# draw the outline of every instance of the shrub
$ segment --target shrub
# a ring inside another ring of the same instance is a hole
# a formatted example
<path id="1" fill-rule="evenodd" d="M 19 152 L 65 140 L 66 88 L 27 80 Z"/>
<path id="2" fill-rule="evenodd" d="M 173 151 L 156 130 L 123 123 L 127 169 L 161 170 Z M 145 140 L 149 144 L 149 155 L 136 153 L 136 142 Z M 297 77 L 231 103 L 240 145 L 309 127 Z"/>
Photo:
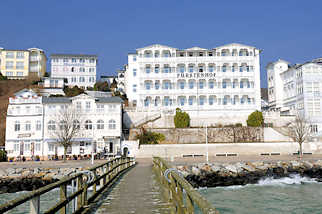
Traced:
<path id="1" fill-rule="evenodd" d="M 247 122 L 246 120 L 247 124 L 247 126 L 255 127 L 259 127 L 263 125 L 264 120 L 263 117 L 262 112 L 258 111 L 256 111 L 252 113 L 248 116 Z"/>
<path id="2" fill-rule="evenodd" d="M 7 77 L 2 75 L 1 71 L 0 74 L 0 81 L 3 80 L 7 80 Z"/>
<path id="3" fill-rule="evenodd" d="M 182 112 L 180 108 L 177 108 L 176 110 L 176 114 L 174 118 L 175 129 L 176 128 L 186 128 L 190 126 L 190 117 L 188 113 L 184 112 Z"/>
<path id="4" fill-rule="evenodd" d="M 84 93 L 84 90 L 78 87 L 79 86 L 75 86 L 71 88 L 67 87 L 64 88 L 64 92 L 67 97 L 73 97 L 78 95 Z"/>
<path id="5" fill-rule="evenodd" d="M 165 140 L 165 136 L 161 133 L 159 133 L 148 131 L 143 128 L 141 129 L 141 133 L 136 136 L 136 139 L 139 140 L 139 144 L 158 144 L 160 142 Z"/>
<path id="6" fill-rule="evenodd" d="M 7 161 L 7 155 L 6 151 L 2 150 L 0 150 L 0 162 L 4 162 Z"/>
<path id="7" fill-rule="evenodd" d="M 242 127 L 242 123 L 237 123 L 236 122 L 235 127 Z"/>

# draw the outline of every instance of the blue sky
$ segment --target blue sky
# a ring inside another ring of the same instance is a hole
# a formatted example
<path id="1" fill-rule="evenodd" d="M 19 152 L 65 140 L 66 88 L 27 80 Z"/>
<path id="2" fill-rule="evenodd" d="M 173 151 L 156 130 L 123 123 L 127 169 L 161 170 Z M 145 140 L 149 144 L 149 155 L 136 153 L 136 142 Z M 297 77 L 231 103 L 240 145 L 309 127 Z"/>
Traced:
<path id="1" fill-rule="evenodd" d="M 98 75 L 112 75 L 127 62 L 127 53 L 136 51 L 134 49 L 157 43 L 182 49 L 197 46 L 205 48 L 212 48 L 229 43 L 242 43 L 254 46 L 263 50 L 261 57 L 261 87 L 267 87 L 265 66 L 269 62 L 281 58 L 293 63 L 301 63 L 322 56 L 322 15 L 321 11 L 322 1 L 314 0 L 278 0 L 263 1 L 253 0 L 218 1 L 212 0 L 149 0 L 129 1 L 67 0 L 25 0 L 21 1 L 1 0 L 0 27 L 0 46 L 9 49 L 24 49 L 32 47 L 38 47 L 46 51 L 47 56 L 53 53 L 71 53 L 98 54 L 99 60 Z"/>

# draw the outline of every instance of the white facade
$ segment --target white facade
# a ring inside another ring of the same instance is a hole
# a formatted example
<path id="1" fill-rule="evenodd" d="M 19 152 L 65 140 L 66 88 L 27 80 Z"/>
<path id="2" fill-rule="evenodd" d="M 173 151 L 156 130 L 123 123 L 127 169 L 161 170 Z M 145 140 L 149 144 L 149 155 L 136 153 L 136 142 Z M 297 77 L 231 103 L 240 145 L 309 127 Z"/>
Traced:
<path id="1" fill-rule="evenodd" d="M 269 93 L 269 98 L 270 104 L 274 104 L 274 94 L 278 94 L 280 102 L 277 109 L 274 105 L 270 105 L 270 110 L 278 110 L 285 115 L 295 115 L 298 113 L 304 115 L 310 122 L 312 126 L 312 132 L 318 135 L 322 135 L 322 96 L 321 92 L 322 86 L 322 59 L 318 59 L 302 64 L 297 64 L 291 67 L 286 61 L 278 61 L 285 69 L 282 73 L 277 67 L 267 70 L 268 81 L 269 89 L 271 89 L 271 93 Z M 279 79 L 282 82 L 277 85 L 272 84 L 272 75 Z"/>
<path id="2" fill-rule="evenodd" d="M 66 85 L 71 86 L 77 86 L 85 89 L 88 87 L 93 87 L 96 82 L 97 62 L 97 55 L 83 55 L 61 54 L 52 54 L 51 57 L 51 77 L 66 78 L 67 80 Z"/>
<path id="3" fill-rule="evenodd" d="M 187 112 L 193 120 L 200 122 L 198 125 L 220 123 L 216 118 L 223 117 L 226 119 L 231 117 L 230 123 L 241 122 L 245 123 L 245 120 L 250 113 L 261 108 L 260 85 L 260 60 L 259 58 L 260 50 L 253 47 L 240 44 L 230 44 L 211 49 L 204 49 L 197 47 L 182 50 L 157 44 L 135 50 L 137 52 L 128 55 L 128 65 L 126 68 L 124 79 L 125 87 L 125 91 L 129 100 L 130 104 L 137 107 L 137 109 L 149 111 L 163 111 L 174 112 L 178 107 Z"/>
<path id="4" fill-rule="evenodd" d="M 60 121 L 57 121 L 57 114 L 62 110 L 66 108 L 75 108 L 79 116 L 81 130 L 78 135 L 72 139 L 73 143 L 72 147 L 68 151 L 68 155 L 72 155 L 81 156 L 91 154 L 93 145 L 95 152 L 102 152 L 104 149 L 108 154 L 113 155 L 120 153 L 121 147 L 121 141 L 122 123 L 121 119 L 122 109 L 122 100 L 118 97 L 94 97 L 84 94 L 71 98 L 63 97 L 40 97 L 30 90 L 24 90 L 15 94 L 15 97 L 9 99 L 6 134 L 6 149 L 8 153 L 8 157 L 22 157 L 30 158 L 37 155 L 46 159 L 56 155 L 60 156 L 64 154 L 63 147 L 59 144 L 52 133 L 59 128 Z"/>

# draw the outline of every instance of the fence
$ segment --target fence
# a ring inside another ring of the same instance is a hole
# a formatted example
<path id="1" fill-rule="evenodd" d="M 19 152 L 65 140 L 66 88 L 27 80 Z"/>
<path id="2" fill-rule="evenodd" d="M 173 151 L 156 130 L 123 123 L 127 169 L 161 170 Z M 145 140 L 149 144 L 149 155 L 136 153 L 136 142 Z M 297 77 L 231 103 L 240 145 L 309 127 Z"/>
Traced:
<path id="1" fill-rule="evenodd" d="M 198 208 L 204 214 L 218 214 L 214 207 L 203 197 L 183 178 L 179 174 L 176 170 L 169 165 L 166 161 L 159 157 L 153 157 L 153 162 L 154 168 L 161 183 L 161 184 L 165 189 L 166 196 L 169 201 L 172 202 L 175 208 L 175 213 L 182 214 L 194 214 Z"/>
<path id="2" fill-rule="evenodd" d="M 59 181 L 26 194 L 18 198 L 8 202 L 0 206 L 0 213 L 3 213 L 12 209 L 30 200 L 30 214 L 40 214 L 40 199 L 42 195 L 56 188 L 60 188 L 60 201 L 45 212 L 47 214 L 59 212 L 61 214 L 67 213 L 67 206 L 71 201 L 73 204 L 73 213 L 85 213 L 89 208 L 89 204 L 93 202 L 102 191 L 116 180 L 115 178 L 123 171 L 135 165 L 135 162 L 133 158 L 117 158 L 107 162 L 71 176 L 66 177 Z M 71 184 L 76 184 L 76 191 L 68 195 L 67 192 L 67 185 Z M 91 186 L 94 191 L 87 191 Z"/>

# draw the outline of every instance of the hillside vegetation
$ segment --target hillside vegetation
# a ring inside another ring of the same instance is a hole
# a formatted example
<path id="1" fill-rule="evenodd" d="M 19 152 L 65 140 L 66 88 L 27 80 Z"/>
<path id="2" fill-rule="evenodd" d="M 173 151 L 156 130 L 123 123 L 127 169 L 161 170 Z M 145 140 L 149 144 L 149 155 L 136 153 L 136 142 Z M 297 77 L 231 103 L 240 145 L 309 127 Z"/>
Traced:
<path id="1" fill-rule="evenodd" d="M 5 142 L 5 138 L 6 118 L 7 110 L 9 99 L 9 97 L 13 96 L 16 92 L 25 88 L 32 88 L 37 87 L 36 85 L 32 85 L 32 80 L 4 80 L 0 81 L 0 146 L 4 146 Z"/>

